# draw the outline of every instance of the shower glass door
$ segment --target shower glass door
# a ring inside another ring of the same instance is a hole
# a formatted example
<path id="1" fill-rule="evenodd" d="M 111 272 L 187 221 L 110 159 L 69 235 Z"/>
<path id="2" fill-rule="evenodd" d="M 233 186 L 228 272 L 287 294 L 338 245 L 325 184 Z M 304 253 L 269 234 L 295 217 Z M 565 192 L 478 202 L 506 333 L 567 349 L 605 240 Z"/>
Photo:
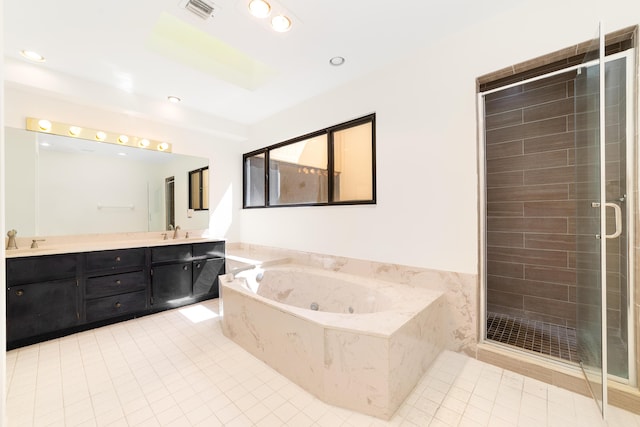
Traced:
<path id="1" fill-rule="evenodd" d="M 578 359 L 593 395 L 603 414 L 607 404 L 607 369 L 606 338 L 606 292 L 602 291 L 606 289 L 605 212 L 605 160 L 603 123 L 604 71 L 601 54 L 602 43 L 598 40 L 587 55 L 584 62 L 585 66 L 579 69 L 575 82 L 575 120 L 576 208 L 577 212 L 576 223 L 576 306 L 576 332 Z"/>

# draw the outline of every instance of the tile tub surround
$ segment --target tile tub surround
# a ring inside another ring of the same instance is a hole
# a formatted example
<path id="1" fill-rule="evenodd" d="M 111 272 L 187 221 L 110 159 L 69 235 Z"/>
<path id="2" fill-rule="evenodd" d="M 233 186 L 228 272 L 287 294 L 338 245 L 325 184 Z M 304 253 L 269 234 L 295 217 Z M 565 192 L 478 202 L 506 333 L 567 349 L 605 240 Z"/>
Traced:
<path id="1" fill-rule="evenodd" d="M 445 301 L 441 292 L 290 264 L 246 271 L 233 278 L 229 275 L 221 283 L 223 310 L 222 327 L 225 335 L 287 377 L 325 402 L 388 420 L 413 389 L 417 382 L 444 347 L 441 322 Z M 314 302 L 330 311 L 314 311 L 304 307 Z M 264 276 L 258 284 L 255 279 L 256 273 Z M 355 312 L 350 314 L 347 308 L 353 308 Z"/>
<path id="2" fill-rule="evenodd" d="M 461 351 L 475 358 L 478 333 L 477 319 L 479 310 L 478 290 L 479 284 L 477 275 L 437 270 L 357 259 L 330 255 L 284 249 L 251 244 L 234 242 L 227 244 L 227 270 L 252 264 L 256 265 L 287 260 L 293 263 L 321 269 L 344 273 L 418 287 L 443 291 L 446 302 L 444 309 L 445 348 L 454 351 Z"/>

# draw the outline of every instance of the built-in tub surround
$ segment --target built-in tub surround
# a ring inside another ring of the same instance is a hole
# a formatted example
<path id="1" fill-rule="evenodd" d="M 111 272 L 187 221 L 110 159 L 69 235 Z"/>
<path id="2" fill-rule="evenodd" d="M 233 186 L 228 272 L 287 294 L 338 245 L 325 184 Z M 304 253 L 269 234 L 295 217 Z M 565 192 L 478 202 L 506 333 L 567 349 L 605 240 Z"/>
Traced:
<path id="1" fill-rule="evenodd" d="M 475 358 L 478 332 L 477 315 L 479 309 L 478 294 L 478 276 L 476 275 L 385 263 L 314 253 L 290 250 L 243 243 L 227 243 L 227 272 L 231 271 L 236 267 L 275 261 L 285 259 L 293 263 L 343 273 L 423 288 L 443 291 L 446 301 L 444 318 L 445 348 L 454 351 L 461 351 Z"/>
<path id="2" fill-rule="evenodd" d="M 5 254 L 7 258 L 34 256 L 103 250 L 131 248 L 143 246 L 160 246 L 164 245 L 194 243 L 225 240 L 218 237 L 210 236 L 208 230 L 180 230 L 177 239 L 172 239 L 174 231 L 160 232 L 141 232 L 73 235 L 55 236 L 16 236 L 17 249 L 6 250 Z M 33 240 L 37 240 L 37 248 L 31 248 Z M 4 242 L 5 248 L 8 242 L 5 236 Z M 168 234 L 166 240 L 164 234 Z"/>
<path id="3" fill-rule="evenodd" d="M 326 402 L 388 420 L 411 391 L 431 363 L 445 347 L 444 318 L 446 301 L 442 291 L 404 285 L 292 264 L 259 267 L 223 277 L 220 288 L 223 305 L 222 327 L 225 335 L 293 381 Z"/>

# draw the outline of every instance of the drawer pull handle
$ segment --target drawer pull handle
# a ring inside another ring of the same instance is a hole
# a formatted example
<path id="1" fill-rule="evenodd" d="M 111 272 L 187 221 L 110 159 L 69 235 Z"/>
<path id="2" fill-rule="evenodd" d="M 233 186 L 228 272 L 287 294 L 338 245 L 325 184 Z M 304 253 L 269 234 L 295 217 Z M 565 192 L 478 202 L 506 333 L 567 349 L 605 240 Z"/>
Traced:
<path id="1" fill-rule="evenodd" d="M 24 291 L 21 289 L 16 291 L 16 295 L 19 297 L 24 295 Z"/>
<path id="2" fill-rule="evenodd" d="M 121 283 L 121 280 L 118 279 L 114 282 L 118 285 L 122 284 Z"/>
<path id="3" fill-rule="evenodd" d="M 116 308 L 119 308 L 123 305 L 119 302 L 116 302 L 115 305 Z"/>
<path id="4" fill-rule="evenodd" d="M 187 265 L 183 266 L 183 270 L 185 270 L 185 271 L 189 268 L 186 266 Z"/>
<path id="5" fill-rule="evenodd" d="M 121 257 L 120 256 L 116 256 L 115 259 L 116 262 L 120 262 L 121 261 Z"/>

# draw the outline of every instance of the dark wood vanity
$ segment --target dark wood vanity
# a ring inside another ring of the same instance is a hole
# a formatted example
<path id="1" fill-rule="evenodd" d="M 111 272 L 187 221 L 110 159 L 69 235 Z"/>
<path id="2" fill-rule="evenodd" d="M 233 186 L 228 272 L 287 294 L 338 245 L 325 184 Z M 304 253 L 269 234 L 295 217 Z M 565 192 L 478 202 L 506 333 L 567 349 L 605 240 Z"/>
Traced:
<path id="1" fill-rule="evenodd" d="M 6 279 L 7 289 L 6 300 L 7 348 L 12 349 L 85 330 L 204 300 L 218 297 L 218 275 L 225 273 L 225 241 L 207 241 L 207 242 L 171 244 L 167 245 L 35 256 L 11 257 L 6 259 Z"/>

